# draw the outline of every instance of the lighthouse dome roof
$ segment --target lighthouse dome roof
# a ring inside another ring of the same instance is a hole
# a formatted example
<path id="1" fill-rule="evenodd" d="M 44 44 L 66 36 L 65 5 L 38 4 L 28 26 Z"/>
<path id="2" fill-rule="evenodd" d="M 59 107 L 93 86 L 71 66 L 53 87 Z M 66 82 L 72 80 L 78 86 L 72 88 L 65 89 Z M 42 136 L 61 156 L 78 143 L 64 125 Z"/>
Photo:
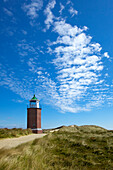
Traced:
<path id="1" fill-rule="evenodd" d="M 31 100 L 37 100 L 37 98 L 35 97 L 35 93 Z"/>
<path id="2" fill-rule="evenodd" d="M 35 94 L 34 95 L 30 101 L 34 100 L 38 100 L 39 101 L 36 97 Z"/>

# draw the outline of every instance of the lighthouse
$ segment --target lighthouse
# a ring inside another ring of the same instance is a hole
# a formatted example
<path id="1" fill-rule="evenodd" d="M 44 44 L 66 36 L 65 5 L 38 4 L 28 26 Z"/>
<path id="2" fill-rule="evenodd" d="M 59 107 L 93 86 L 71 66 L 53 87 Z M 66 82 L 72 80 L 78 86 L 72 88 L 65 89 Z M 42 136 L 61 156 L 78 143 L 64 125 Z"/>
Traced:
<path id="1" fill-rule="evenodd" d="M 29 102 L 29 107 L 27 109 L 27 128 L 31 128 L 33 133 L 42 133 L 41 124 L 41 109 L 39 104 L 40 100 L 38 100 L 35 96 L 35 94 L 31 100 L 29 100 L 30 104 Z"/>

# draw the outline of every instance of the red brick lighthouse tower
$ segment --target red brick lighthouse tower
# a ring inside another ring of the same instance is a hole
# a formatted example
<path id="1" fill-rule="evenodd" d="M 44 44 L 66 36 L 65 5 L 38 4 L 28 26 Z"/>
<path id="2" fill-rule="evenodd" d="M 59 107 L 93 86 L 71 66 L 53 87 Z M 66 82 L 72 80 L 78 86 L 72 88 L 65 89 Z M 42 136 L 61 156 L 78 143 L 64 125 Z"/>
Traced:
<path id="1" fill-rule="evenodd" d="M 27 128 L 31 128 L 33 133 L 42 133 L 41 124 L 41 108 L 39 108 L 39 101 L 35 96 L 35 94 L 31 100 L 29 100 L 30 104 L 29 108 L 27 108 Z"/>

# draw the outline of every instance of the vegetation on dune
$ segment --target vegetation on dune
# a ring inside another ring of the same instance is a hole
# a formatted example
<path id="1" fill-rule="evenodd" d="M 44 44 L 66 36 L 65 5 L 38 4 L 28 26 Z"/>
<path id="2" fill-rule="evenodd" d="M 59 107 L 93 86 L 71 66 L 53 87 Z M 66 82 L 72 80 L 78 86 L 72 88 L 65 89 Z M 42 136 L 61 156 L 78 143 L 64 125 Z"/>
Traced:
<path id="1" fill-rule="evenodd" d="M 43 133 L 47 133 L 56 131 L 63 128 L 63 127 L 67 127 L 65 126 L 60 126 L 60 127 L 48 129 L 43 129 Z M 75 126 L 75 125 L 74 124 L 74 126 Z"/>
<path id="2" fill-rule="evenodd" d="M 10 129 L 6 128 L 2 129 L 0 129 L 0 139 L 4 138 L 8 138 L 17 137 L 30 134 L 32 133 L 31 129 L 27 129 L 17 128 Z"/>
<path id="3" fill-rule="evenodd" d="M 0 150 L 0 169 L 5 170 L 12 170 L 14 169 L 19 170 L 23 169 L 28 170 L 80 170 L 90 170 L 113 169 L 113 132 L 97 126 L 75 126 L 73 127 L 64 127 L 60 129 L 60 130 L 53 133 L 49 133 L 48 135 L 43 137 L 44 138 L 34 140 L 34 141 L 24 144 L 21 145 L 15 148 L 7 150 L 4 149 Z"/>

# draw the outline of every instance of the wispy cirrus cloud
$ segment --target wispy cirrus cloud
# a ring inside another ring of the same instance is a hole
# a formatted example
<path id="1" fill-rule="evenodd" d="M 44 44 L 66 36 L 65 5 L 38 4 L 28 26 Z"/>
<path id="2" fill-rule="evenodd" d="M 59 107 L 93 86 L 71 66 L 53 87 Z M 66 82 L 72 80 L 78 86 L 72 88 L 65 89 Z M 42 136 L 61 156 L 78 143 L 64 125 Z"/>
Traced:
<path id="1" fill-rule="evenodd" d="M 4 0 L 2 1 L 7 2 L 9 0 Z"/>
<path id="2" fill-rule="evenodd" d="M 34 19 L 38 17 L 38 11 L 42 9 L 43 5 L 43 1 L 41 0 L 31 0 L 31 3 L 27 4 L 28 3 L 24 3 L 23 8 L 22 6 L 23 9 L 31 19 Z"/>
<path id="3" fill-rule="evenodd" d="M 56 2 L 55 0 L 51 0 L 47 5 L 46 9 L 44 10 L 44 14 L 45 14 L 47 18 L 46 17 L 45 23 L 48 30 L 53 22 L 54 16 L 51 10 L 54 9 Z"/>
<path id="4" fill-rule="evenodd" d="M 72 7 L 70 7 L 69 11 L 72 16 L 72 17 L 78 14 L 78 11 L 76 10 Z"/>
<path id="5" fill-rule="evenodd" d="M 9 10 L 6 8 L 4 8 L 4 12 L 9 16 L 13 16 L 13 12 L 12 14 L 11 10 Z"/>
<path id="6" fill-rule="evenodd" d="M 18 54 L 19 56 L 17 57 L 19 68 L 18 75 L 14 66 L 13 70 L 5 67 L 5 65 L 0 65 L 0 70 L 1 78 L 0 85 L 7 87 L 23 99 L 29 100 L 35 92 L 44 103 L 51 105 L 56 108 L 63 112 L 74 112 L 87 111 L 91 109 L 95 106 L 99 107 L 106 102 L 110 102 L 113 98 L 112 92 L 110 92 L 109 87 L 112 85 L 107 83 L 106 78 L 109 78 L 108 73 L 104 66 L 103 55 L 106 59 L 110 58 L 109 54 L 106 52 L 102 55 L 102 48 L 100 44 L 93 41 L 93 37 L 87 33 L 88 29 L 86 26 L 82 27 L 78 27 L 75 23 L 73 24 L 67 20 L 67 16 L 63 16 L 63 11 L 67 10 L 68 15 L 70 11 L 71 16 L 69 15 L 71 17 L 78 14 L 78 11 L 74 9 L 72 1 L 65 1 L 66 7 L 62 2 L 58 2 L 54 0 L 48 1 L 45 7 L 43 7 L 43 1 L 33 0 L 29 3 L 25 2 L 22 8 L 25 12 L 25 14 L 29 17 L 31 21 L 38 22 L 37 19 L 40 10 L 44 9 L 41 14 L 45 15 L 41 18 L 43 18 L 42 30 L 38 30 L 38 34 L 36 28 L 32 33 L 36 35 L 34 40 L 29 41 L 29 38 L 19 40 L 17 44 Z M 29 31 L 23 28 L 21 32 L 27 37 L 29 36 Z M 41 41 L 39 41 L 39 35 L 41 32 Z M 54 14 L 57 12 L 57 15 Z"/>
<path id="7" fill-rule="evenodd" d="M 62 12 L 65 8 L 65 7 L 61 2 L 60 4 L 60 8 L 59 13 L 62 14 Z"/>
<path id="8" fill-rule="evenodd" d="M 22 33 L 25 35 L 27 35 L 27 31 L 26 30 L 22 30 Z"/>
<path id="9" fill-rule="evenodd" d="M 17 45 L 18 52 L 20 56 L 21 62 L 23 62 L 27 60 L 28 61 L 30 57 L 31 53 L 33 57 L 34 55 L 34 58 L 37 58 L 38 56 L 39 49 L 33 45 L 35 44 L 30 42 L 29 44 L 24 38 L 22 41 L 21 39 L 20 43 L 19 41 Z"/>
<path id="10" fill-rule="evenodd" d="M 50 43 L 49 42 L 49 47 L 56 56 L 53 60 L 53 64 L 55 65 L 57 71 L 57 75 L 56 77 L 59 83 L 59 87 L 57 87 L 59 96 L 60 96 L 60 100 L 62 101 L 62 106 L 63 110 L 67 110 L 72 112 L 76 112 L 78 111 L 91 109 L 95 104 L 96 103 L 98 103 L 98 105 L 102 104 L 104 101 L 105 97 L 103 96 L 102 100 L 97 100 L 100 96 L 101 95 L 97 93 L 100 89 L 100 86 L 98 86 L 103 84 L 104 87 L 104 81 L 101 76 L 101 73 L 104 68 L 102 61 L 102 56 L 101 52 L 102 48 L 100 44 L 92 42 L 92 37 L 86 34 L 87 28 L 85 25 L 83 28 L 76 27 L 78 26 L 73 26 L 61 20 L 62 21 L 55 21 L 53 25 L 53 31 L 58 34 L 57 40 Z M 92 88 L 95 88 L 96 86 L 98 90 L 93 94 L 93 95 L 95 99 L 93 101 L 91 97 L 92 92 Z M 80 101 L 82 100 L 86 101 L 81 107 Z M 101 89 L 101 93 L 104 93 L 102 87 Z M 90 104 L 87 103 L 91 100 Z"/>

